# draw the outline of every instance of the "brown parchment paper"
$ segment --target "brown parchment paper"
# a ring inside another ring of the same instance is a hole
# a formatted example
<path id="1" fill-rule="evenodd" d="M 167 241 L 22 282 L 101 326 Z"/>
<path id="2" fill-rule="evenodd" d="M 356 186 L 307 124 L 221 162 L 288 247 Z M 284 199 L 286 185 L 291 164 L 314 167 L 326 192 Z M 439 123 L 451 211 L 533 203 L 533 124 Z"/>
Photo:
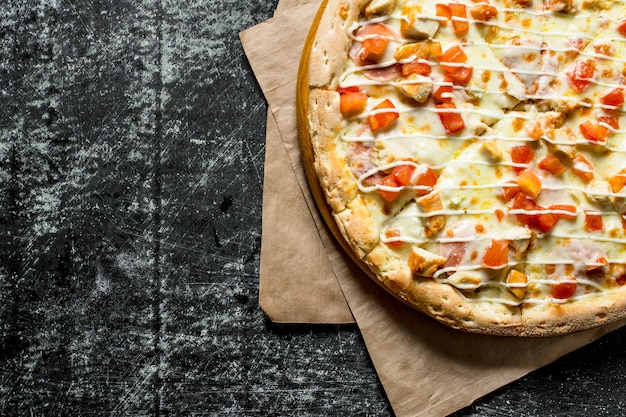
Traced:
<path id="1" fill-rule="evenodd" d="M 271 258 L 275 263 L 272 274 L 262 275 L 260 284 L 264 301 L 276 297 L 283 305 L 299 298 L 290 295 L 307 287 L 287 288 L 270 283 L 274 280 L 279 281 L 292 274 L 291 265 L 282 268 L 275 259 L 285 257 L 280 248 L 273 248 L 268 239 L 277 226 L 275 219 L 280 217 L 275 210 L 281 203 L 281 195 L 271 191 L 277 182 L 281 184 L 291 175 L 299 187 L 301 197 L 308 208 L 312 221 L 296 221 L 290 225 L 304 237 L 295 236 L 290 245 L 302 248 L 297 261 L 309 257 L 312 230 L 308 230 L 312 223 L 326 256 L 311 257 L 311 263 L 328 261 L 362 335 L 373 363 L 392 406 L 397 416 L 443 416 L 458 410 L 496 389 L 623 325 L 624 321 L 607 326 L 564 336 L 545 338 L 519 338 L 472 335 L 449 329 L 398 302 L 362 273 L 341 250 L 322 224 L 310 195 L 301 165 L 296 128 L 295 97 L 298 63 L 307 33 L 320 2 L 299 0 L 294 7 L 281 7 L 275 17 L 240 34 L 244 49 L 268 102 L 272 118 L 268 117 L 268 149 L 271 153 L 266 158 L 263 217 L 262 268 Z M 338 293 L 330 290 L 335 300 L 325 298 L 320 294 L 307 302 L 318 304 L 321 311 L 339 299 Z M 272 132 L 276 127 L 285 152 L 279 149 Z M 297 310 L 299 305 L 284 306 L 284 311 Z M 280 163 L 273 158 L 284 158 Z M 318 269 L 328 266 L 317 264 Z M 297 199 L 295 190 L 292 198 Z"/>
<path id="2" fill-rule="evenodd" d="M 297 143 L 294 102 L 274 106 L 273 111 L 268 111 L 266 143 L 259 295 L 259 305 L 272 321 L 283 323 L 315 323 L 336 324 L 355 323 L 330 263 L 318 233 L 326 233 L 313 204 L 308 186 L 299 187 L 306 182 L 299 158 Z M 294 89 L 298 64 L 289 61 L 296 54 L 301 54 L 303 43 L 296 35 L 295 42 L 291 40 L 292 32 L 301 29 L 302 24 L 309 25 L 317 6 L 309 0 L 281 0 L 278 5 L 275 18 L 268 29 L 264 29 L 264 24 L 240 34 L 246 52 L 252 54 L 251 48 L 263 54 L 266 50 L 255 47 L 257 31 L 273 31 L 279 28 L 280 39 L 274 37 L 273 42 L 286 44 L 284 52 L 270 51 L 272 59 L 263 59 L 261 54 L 249 61 L 255 66 L 255 74 L 262 79 L 261 84 L 265 94 L 271 96 L 272 103 L 278 103 Z M 291 132 L 292 140 L 283 142 L 275 116 L 280 118 L 286 137 Z M 296 7 L 297 13 L 282 15 L 282 11 Z M 292 167 L 287 149 L 294 151 L 291 160 L 298 161 Z M 273 22 L 280 22 L 280 26 L 275 26 Z M 297 144 L 288 147 L 284 143 Z M 304 23 L 299 19 L 308 19 Z"/>
<path id="3" fill-rule="evenodd" d="M 320 236 L 312 213 L 309 209 L 284 146 L 273 114 L 268 110 L 266 137 L 265 169 L 263 197 L 262 232 L 259 289 L 259 305 L 272 321 L 280 323 L 319 323 L 338 324 L 355 322 L 333 271 Z"/>

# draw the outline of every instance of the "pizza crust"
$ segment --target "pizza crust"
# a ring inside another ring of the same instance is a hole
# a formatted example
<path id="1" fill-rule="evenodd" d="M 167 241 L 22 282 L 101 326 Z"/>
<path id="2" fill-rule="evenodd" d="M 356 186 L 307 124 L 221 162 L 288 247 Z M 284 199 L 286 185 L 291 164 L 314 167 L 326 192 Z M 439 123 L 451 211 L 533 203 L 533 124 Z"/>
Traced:
<path id="1" fill-rule="evenodd" d="M 337 149 L 335 138 L 339 133 L 341 122 L 339 107 L 339 94 L 333 91 L 314 89 L 309 92 L 309 124 L 311 143 L 313 147 L 315 160 L 315 168 L 322 187 L 327 196 L 327 201 L 333 212 L 338 213 L 344 210 L 349 202 L 356 197 L 358 190 L 346 161 L 346 155 Z"/>
<path id="2" fill-rule="evenodd" d="M 551 304 L 542 309 L 531 309 L 523 311 L 524 327 L 520 335 L 525 336 L 549 336 L 574 332 L 588 329 L 594 327 L 611 323 L 626 318 L 626 294 L 623 290 L 612 294 L 580 301 L 569 304 Z"/>
<path id="3" fill-rule="evenodd" d="M 320 19 L 308 59 L 308 106 L 307 110 L 308 134 L 313 149 L 315 172 L 341 236 L 346 241 L 366 272 L 394 296 L 403 302 L 450 327 L 468 332 L 502 336 L 550 336 L 578 331 L 613 322 L 626 317 L 626 288 L 613 288 L 596 296 L 582 297 L 570 302 L 548 301 L 537 304 L 518 302 L 512 293 L 493 291 L 494 296 L 489 298 L 490 290 L 482 290 L 478 296 L 455 287 L 454 283 L 433 276 L 433 270 L 443 267 L 442 255 L 422 248 L 391 249 L 381 238 L 394 218 L 408 204 L 406 199 L 392 203 L 385 201 L 374 193 L 366 193 L 359 189 L 359 180 L 350 167 L 350 145 L 338 139 L 347 124 L 340 111 L 340 94 L 336 91 L 339 84 L 338 79 L 345 69 L 352 40 L 347 34 L 368 4 L 369 0 L 329 0 Z M 509 135 L 523 137 L 537 117 L 529 117 L 525 130 L 518 127 L 520 118 L 509 121 L 500 113 L 495 117 L 489 114 L 470 129 L 475 135 L 488 134 L 494 122 Z M 439 215 L 424 217 L 422 234 L 429 238 L 451 229 L 458 219 Z M 488 160 L 497 165 L 511 149 L 501 149 L 493 142 L 485 141 L 478 151 Z M 430 193 L 418 198 L 412 203 L 426 213 L 442 211 L 438 193 Z M 526 238 L 510 243 L 511 258 L 518 261 L 532 245 L 528 245 L 530 239 Z M 563 150 L 558 155 L 565 160 L 575 158 L 571 146 L 556 141 L 547 145 L 548 151 Z M 561 121 L 567 114 L 561 110 L 542 113 L 547 116 L 555 113 Z M 454 151 L 457 156 L 472 149 L 461 147 Z M 516 98 L 522 86 L 515 84 Z M 447 205 L 456 197 L 447 195 Z M 547 126 L 555 131 L 560 130 L 560 126 Z M 483 71 L 482 81 L 489 81 Z M 425 275 L 418 275 L 415 271 L 423 271 Z M 473 197 L 481 196 L 478 190 Z M 500 84 L 506 84 L 503 77 Z"/>
<path id="4" fill-rule="evenodd" d="M 322 15 L 316 35 L 311 47 L 308 71 L 308 79 L 310 87 L 326 87 L 334 84 L 337 76 L 343 69 L 347 52 L 351 42 L 346 33 L 352 24 L 357 21 L 362 10 L 368 2 L 367 0 L 329 0 Z"/>

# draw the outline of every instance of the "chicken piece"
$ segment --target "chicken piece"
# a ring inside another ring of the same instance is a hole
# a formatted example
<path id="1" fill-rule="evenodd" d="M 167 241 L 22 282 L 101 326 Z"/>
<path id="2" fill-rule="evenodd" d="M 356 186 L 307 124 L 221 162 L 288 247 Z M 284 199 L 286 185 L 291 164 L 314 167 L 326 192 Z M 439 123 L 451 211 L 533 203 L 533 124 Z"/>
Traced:
<path id="1" fill-rule="evenodd" d="M 516 270 L 511 270 L 508 275 L 506 280 L 509 291 L 514 294 L 516 298 L 521 299 L 525 296 L 526 290 L 528 280 L 526 275 Z"/>
<path id="2" fill-rule="evenodd" d="M 548 96 L 549 92 L 547 90 L 538 90 L 537 95 L 546 97 L 544 103 L 538 106 L 539 109 L 546 112 L 546 114 L 557 113 L 557 116 L 553 115 L 549 117 L 554 119 L 555 127 L 560 127 L 564 122 L 568 114 L 579 108 L 579 103 L 577 99 L 573 97 L 558 96 L 554 95 Z M 561 122 L 558 124 L 559 116 L 560 115 Z M 537 88 L 543 88 L 542 86 Z"/>
<path id="3" fill-rule="evenodd" d="M 413 275 L 416 276 L 432 277 L 437 270 L 444 264 L 446 260 L 444 257 L 437 255 L 418 247 L 415 246 L 411 248 L 408 260 L 408 264 Z"/>
<path id="4" fill-rule="evenodd" d="M 517 239 L 509 241 L 509 251 L 512 255 L 514 260 L 520 260 L 526 253 L 529 247 L 530 243 L 530 238 L 520 238 L 522 239 Z"/>
<path id="5" fill-rule="evenodd" d="M 585 194 L 588 200 L 593 203 L 599 205 L 611 204 L 611 187 L 608 181 L 595 177 L 590 180 L 586 187 L 588 192 Z"/>
<path id="6" fill-rule="evenodd" d="M 419 103 L 424 103 L 428 98 L 432 90 L 433 85 L 433 81 L 428 77 L 416 74 L 410 74 L 398 87 L 403 94 L 413 99 Z"/>
<path id="7" fill-rule="evenodd" d="M 434 41 L 425 41 L 421 42 L 409 43 L 398 46 L 394 54 L 394 58 L 398 61 L 402 61 L 410 59 L 422 59 L 426 60 L 439 58 L 442 54 L 441 43 Z"/>
<path id="8" fill-rule="evenodd" d="M 372 0 L 366 7 L 364 13 L 365 17 L 369 18 L 379 16 L 386 15 L 390 14 L 393 10 L 395 5 L 395 0 Z"/>
<path id="9" fill-rule="evenodd" d="M 465 271 L 461 270 L 455 272 L 447 278 L 451 284 L 460 289 L 477 289 L 486 277 L 484 271 L 473 270 Z"/>
<path id="10" fill-rule="evenodd" d="M 495 141 L 485 140 L 482 144 L 481 151 L 486 158 L 491 162 L 496 162 L 501 160 L 503 156 L 503 152 Z"/>
<path id="11" fill-rule="evenodd" d="M 559 133 L 556 135 L 550 134 L 546 137 L 555 142 L 547 142 L 547 150 L 561 160 L 566 161 L 571 161 L 577 156 L 576 147 L 576 138 L 569 128 L 563 131 L 557 130 L 553 131 Z M 568 144 L 569 141 L 572 144 Z"/>
<path id="12" fill-rule="evenodd" d="M 438 191 L 434 191 L 415 200 L 425 213 L 430 213 L 443 210 L 443 204 Z M 445 216 L 441 215 L 433 215 L 425 219 L 425 227 L 424 231 L 426 236 L 430 237 L 433 236 L 443 229 L 446 223 Z"/>
<path id="13" fill-rule="evenodd" d="M 524 8 L 528 7 L 528 6 L 532 5 L 532 0 L 505 0 L 505 6 L 507 7 L 511 7 L 518 6 Z"/>
<path id="14" fill-rule="evenodd" d="M 582 0 L 581 4 L 581 8 L 583 9 L 598 10 L 606 10 L 612 7 L 613 7 L 613 1 L 611 0 Z"/>
<path id="15" fill-rule="evenodd" d="M 432 38 L 437 32 L 440 25 L 439 21 L 432 19 L 428 19 L 421 17 L 423 14 L 421 6 L 417 5 L 413 5 L 402 8 L 401 33 L 404 37 L 419 40 Z"/>
<path id="16" fill-rule="evenodd" d="M 544 0 L 544 3 L 551 12 L 557 12 L 561 13 L 574 14 L 578 13 L 577 7 L 575 5 L 573 0 Z"/>
<path id="17" fill-rule="evenodd" d="M 618 213 L 622 216 L 624 221 L 626 221 L 626 197 L 620 196 L 612 196 L 611 198 L 611 202 L 613 207 L 616 211 Z"/>
<path id="18" fill-rule="evenodd" d="M 565 116 L 563 113 L 556 111 L 547 111 L 549 112 L 540 113 L 532 120 L 530 120 L 525 129 L 529 136 L 534 139 L 539 139 L 543 136 L 561 127 L 565 121 Z"/>

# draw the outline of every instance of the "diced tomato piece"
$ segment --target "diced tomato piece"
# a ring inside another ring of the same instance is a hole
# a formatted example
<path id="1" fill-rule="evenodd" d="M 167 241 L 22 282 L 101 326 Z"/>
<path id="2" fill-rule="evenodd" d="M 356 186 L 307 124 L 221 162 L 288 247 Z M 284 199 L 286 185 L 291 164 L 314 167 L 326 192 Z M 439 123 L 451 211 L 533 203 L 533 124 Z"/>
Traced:
<path id="1" fill-rule="evenodd" d="M 577 212 L 575 207 L 570 205 L 552 205 L 548 207 L 548 210 L 553 210 L 564 211 L 568 214 L 560 213 L 540 213 L 537 219 L 539 228 L 545 233 L 552 229 L 561 218 L 572 219 L 576 218 Z"/>
<path id="2" fill-rule="evenodd" d="M 585 60 L 578 60 L 574 62 L 567 73 L 568 84 L 575 90 L 579 92 L 585 91 L 588 87 L 595 76 L 595 61 L 589 59 Z"/>
<path id="3" fill-rule="evenodd" d="M 426 169 L 417 171 L 413 178 L 412 183 L 414 185 L 430 187 L 430 188 L 434 187 L 438 179 L 436 173 L 430 167 L 426 167 Z M 428 194 L 430 191 L 427 189 L 423 190 L 417 190 L 418 194 L 423 195 Z"/>
<path id="4" fill-rule="evenodd" d="M 623 20 L 618 21 L 618 25 L 616 29 L 618 33 L 619 33 L 623 36 L 626 36 L 626 19 L 621 19 Z"/>
<path id="5" fill-rule="evenodd" d="M 556 156 L 552 154 L 548 154 L 537 163 L 538 167 L 542 169 L 547 171 L 553 175 L 559 175 L 563 174 L 566 170 L 566 168 Z"/>
<path id="6" fill-rule="evenodd" d="M 529 199 L 521 192 L 516 195 L 512 201 L 511 209 L 517 210 L 532 211 L 537 211 L 542 208 L 536 204 L 534 200 Z M 538 222 L 538 214 L 516 214 L 516 217 L 519 222 L 532 228 L 540 228 Z"/>
<path id="7" fill-rule="evenodd" d="M 381 58 L 389 42 L 389 40 L 385 38 L 370 38 L 362 41 L 362 50 L 361 54 L 362 58 L 366 60 L 377 61 Z"/>
<path id="8" fill-rule="evenodd" d="M 389 187 L 401 187 L 401 183 L 400 185 L 392 174 L 385 176 L 379 184 L 379 185 Z M 399 195 L 400 191 L 393 191 L 378 189 L 378 193 L 387 201 L 392 201 Z"/>
<path id="9" fill-rule="evenodd" d="M 454 84 L 465 86 L 470 82 L 473 72 L 473 67 L 458 67 L 453 71 L 449 71 L 448 75 L 452 80 Z"/>
<path id="10" fill-rule="evenodd" d="M 463 35 L 467 33 L 469 29 L 469 23 L 467 19 L 467 14 L 466 5 L 459 3 L 450 3 L 449 6 L 453 28 L 456 35 Z"/>
<path id="11" fill-rule="evenodd" d="M 567 277 L 567 281 L 560 282 L 553 284 L 551 294 L 553 298 L 560 299 L 566 299 L 570 298 L 575 294 L 577 286 L 576 282 L 575 277 L 571 276 Z"/>
<path id="12" fill-rule="evenodd" d="M 521 192 L 519 185 L 517 185 L 517 182 L 511 181 L 509 181 L 510 186 L 506 186 L 502 187 L 502 191 L 501 196 L 503 200 L 508 202 L 509 201 L 513 199 L 517 194 Z"/>
<path id="13" fill-rule="evenodd" d="M 412 165 L 399 165 L 393 169 L 391 175 L 395 176 L 397 182 L 401 185 L 406 186 L 410 185 L 432 187 L 437 183 L 437 174 L 429 167 L 419 169 Z M 423 195 L 427 194 L 431 190 L 417 190 L 417 194 Z"/>
<path id="14" fill-rule="evenodd" d="M 399 238 L 401 235 L 401 231 L 398 229 L 388 229 L 385 233 L 385 237 L 388 239 Z M 402 246 L 403 242 L 400 240 L 393 240 L 395 241 L 391 241 L 385 242 L 388 246 L 395 247 L 397 247 Z"/>
<path id="15" fill-rule="evenodd" d="M 412 165 L 400 165 L 393 168 L 392 174 L 396 179 L 397 182 L 403 186 L 410 185 L 413 174 L 415 173 L 416 167 Z"/>
<path id="16" fill-rule="evenodd" d="M 445 84 L 438 87 L 432 95 L 433 99 L 436 103 L 447 103 L 451 102 L 452 98 L 453 87 L 452 82 L 449 78 L 445 78 L 444 81 Z"/>
<path id="17" fill-rule="evenodd" d="M 366 105 L 368 97 L 366 93 L 360 90 L 356 91 L 351 91 L 346 88 L 342 90 L 338 89 L 340 93 L 340 110 L 342 114 L 346 115 L 355 114 L 359 113 L 363 111 Z"/>
<path id="18" fill-rule="evenodd" d="M 597 119 L 598 123 L 603 123 L 609 126 L 614 129 L 619 129 L 619 118 L 615 116 L 606 115 L 604 116 L 598 116 Z"/>
<path id="19" fill-rule="evenodd" d="M 432 68 L 428 63 L 422 62 L 415 60 L 410 62 L 402 64 L 402 71 L 403 75 L 408 76 L 406 75 L 414 74 L 426 76 L 430 75 Z"/>
<path id="20" fill-rule="evenodd" d="M 491 5 L 487 4 L 481 4 L 476 6 L 471 9 L 471 14 L 474 19 L 481 21 L 490 21 L 493 17 L 497 16 L 498 12 L 497 8 Z"/>
<path id="21" fill-rule="evenodd" d="M 463 85 L 467 85 L 469 82 L 473 73 L 473 68 L 469 66 L 464 66 L 460 65 L 467 63 L 467 55 L 459 45 L 454 45 L 443 52 L 439 60 L 440 64 L 446 75 L 450 80 L 456 84 Z M 456 65 L 449 65 L 454 64 Z"/>
<path id="22" fill-rule="evenodd" d="M 571 205 L 562 205 L 556 204 L 558 205 L 550 205 L 548 208 L 551 210 L 556 210 L 566 212 L 568 212 L 568 214 L 562 213 L 554 213 L 554 215 L 560 218 L 573 219 L 575 219 L 577 215 L 577 210 L 575 206 Z"/>
<path id="23" fill-rule="evenodd" d="M 542 186 L 541 180 L 539 178 L 532 170 L 526 168 L 518 177 L 517 182 L 520 189 L 523 194 L 532 198 L 536 198 L 540 194 Z"/>
<path id="24" fill-rule="evenodd" d="M 444 71 L 454 71 L 459 66 L 444 65 L 447 63 L 461 64 L 467 62 L 467 55 L 459 45 L 454 45 L 444 51 L 439 59 L 439 61 Z"/>
<path id="25" fill-rule="evenodd" d="M 439 113 L 439 117 L 447 133 L 455 133 L 463 129 L 464 129 L 465 125 L 462 116 L 457 112 L 448 112 L 444 111 Z M 442 103 L 435 106 L 439 109 L 456 109 L 456 106 L 452 103 Z"/>
<path id="26" fill-rule="evenodd" d="M 577 154 L 572 161 L 572 171 L 584 181 L 588 182 L 592 180 L 594 175 L 593 172 L 593 167 L 585 157 L 581 154 Z"/>
<path id="27" fill-rule="evenodd" d="M 534 200 L 529 199 L 521 192 L 516 194 L 513 200 L 511 208 L 514 209 L 519 209 L 528 211 L 537 210 L 538 207 Z"/>
<path id="28" fill-rule="evenodd" d="M 579 129 L 582 135 L 588 140 L 594 142 L 606 142 L 609 134 L 609 129 L 606 127 L 597 123 L 594 123 L 590 121 L 585 121 L 579 125 Z"/>
<path id="29" fill-rule="evenodd" d="M 394 32 L 390 27 L 383 23 L 372 23 L 361 28 L 357 34 L 357 36 L 366 38 L 361 43 L 361 59 L 376 61 L 380 59 L 385 51 L 389 42 L 390 38 L 394 36 Z"/>
<path id="30" fill-rule="evenodd" d="M 362 92 L 362 89 L 358 86 L 348 86 L 346 87 L 339 87 L 337 88 L 337 92 L 341 94 L 351 92 Z"/>
<path id="31" fill-rule="evenodd" d="M 598 232 L 604 229 L 602 216 L 596 213 L 587 211 L 585 214 L 585 230 L 591 232 Z"/>
<path id="32" fill-rule="evenodd" d="M 423 185 L 427 186 L 432 187 L 436 184 L 438 179 L 437 175 L 432 168 L 426 167 L 423 173 L 421 169 L 414 182 L 417 185 Z"/>
<path id="33" fill-rule="evenodd" d="M 624 98 L 624 91 L 620 88 L 615 88 L 610 90 L 602 96 L 600 97 L 600 101 L 604 106 L 618 107 L 624 104 L 625 99 Z"/>
<path id="34" fill-rule="evenodd" d="M 484 256 L 482 262 L 484 266 L 491 268 L 496 268 L 501 267 L 508 264 L 508 248 L 509 242 L 506 240 L 497 240 L 493 239 Z"/>
<path id="35" fill-rule="evenodd" d="M 616 193 L 620 192 L 626 185 L 626 169 L 621 169 L 617 174 L 613 175 L 607 179 L 607 180 L 611 186 L 612 192 Z"/>
<path id="36" fill-rule="evenodd" d="M 505 215 L 504 211 L 500 209 L 495 209 L 494 212 L 499 222 L 503 222 L 501 221 L 503 220 Z"/>
<path id="37" fill-rule="evenodd" d="M 537 222 L 540 229 L 544 233 L 549 231 L 555 226 L 559 219 L 559 217 L 552 213 L 542 213 L 537 216 Z"/>
<path id="38" fill-rule="evenodd" d="M 399 118 L 399 113 L 395 111 L 395 107 L 389 98 L 384 100 L 372 109 L 374 111 L 380 110 L 391 109 L 389 111 L 385 111 L 378 113 L 371 114 L 368 118 L 369 123 L 372 131 L 376 131 L 384 128 L 390 125 L 394 122 Z"/>
<path id="39" fill-rule="evenodd" d="M 534 156 L 534 151 L 527 145 L 521 145 L 519 146 L 515 146 L 511 148 L 511 157 L 513 162 L 515 163 L 528 164 L 533 160 Z"/>
<path id="40" fill-rule="evenodd" d="M 533 150 L 527 145 L 516 146 L 512 147 L 511 152 L 511 159 L 513 163 L 522 164 L 529 164 L 533 159 L 535 154 Z M 514 167 L 514 170 L 519 173 L 525 169 L 527 169 L 523 167 Z"/>
<path id="41" fill-rule="evenodd" d="M 452 16 L 450 8 L 448 4 L 439 4 L 439 3 L 435 5 L 436 9 L 436 16 L 445 18 L 449 20 Z"/>

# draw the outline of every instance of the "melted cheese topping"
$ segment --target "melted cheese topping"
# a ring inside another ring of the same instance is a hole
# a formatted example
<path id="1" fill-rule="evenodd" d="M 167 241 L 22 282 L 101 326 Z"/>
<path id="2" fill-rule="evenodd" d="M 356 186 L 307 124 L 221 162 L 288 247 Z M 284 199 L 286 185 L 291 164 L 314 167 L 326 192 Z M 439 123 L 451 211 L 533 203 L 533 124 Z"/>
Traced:
<path id="1" fill-rule="evenodd" d="M 354 170 L 360 191 L 385 204 L 378 193 L 400 193 L 402 204 L 394 203 L 391 215 L 382 217 L 380 240 L 394 250 L 406 254 L 406 247 L 413 245 L 447 258 L 431 278 L 458 288 L 469 300 L 492 301 L 512 306 L 568 302 L 615 290 L 626 273 L 626 236 L 625 229 L 626 191 L 618 177 L 626 174 L 626 123 L 622 100 L 616 104 L 603 99 L 612 89 L 626 89 L 626 37 L 617 31 L 624 9 L 623 1 L 603 9 L 602 2 L 561 0 L 522 3 L 455 1 L 466 6 L 467 17 L 437 17 L 436 4 L 450 5 L 446 0 L 435 2 L 397 1 L 394 12 L 388 15 L 359 20 L 348 31 L 353 43 L 349 62 L 338 80 L 339 88 L 358 87 L 368 94 L 367 107 L 357 115 L 346 117 L 339 139 L 349 159 L 358 160 L 359 168 Z M 461 62 L 440 62 L 437 56 L 393 58 L 401 46 L 437 41 L 443 52 L 459 47 L 467 57 Z M 410 18 L 423 22 L 436 22 L 440 25 L 432 36 L 418 40 L 401 35 L 401 23 L 407 20 L 402 9 L 418 4 L 423 10 Z M 437 173 L 436 184 L 391 184 L 381 180 L 399 167 L 407 165 L 422 175 L 428 168 Z M 381 37 L 389 41 L 383 54 L 376 61 L 358 59 L 365 41 Z M 399 117 L 385 129 L 372 131 L 369 126 L 370 118 L 392 112 Z M 403 94 L 402 87 L 421 84 L 429 90 L 427 99 L 420 103 Z M 428 67 L 427 75 L 412 78 L 401 73 L 399 66 L 415 61 Z M 506 261 L 491 262 L 490 246 L 495 242 L 507 241 Z M 487 21 L 474 18 L 471 10 L 477 6 L 493 6 L 498 13 Z M 451 114 L 462 117 L 463 129 L 448 133 L 442 119 Z M 374 24 L 385 24 L 393 34 L 359 35 L 361 29 Z M 451 81 L 449 72 L 466 69 L 473 71 L 467 83 Z M 454 108 L 440 108 L 433 95 L 441 86 L 449 89 L 439 100 L 454 104 Z M 433 209 L 425 206 L 420 198 L 437 193 L 441 205 Z M 529 160 L 518 161 L 513 155 L 521 146 L 532 150 Z M 445 227 L 429 231 L 429 221 L 445 216 Z M 524 274 L 526 282 L 507 282 L 512 269 Z M 454 33 L 457 21 L 470 25 L 465 34 Z M 387 97 L 395 108 L 373 109 Z M 551 157 L 559 161 L 555 169 L 544 163 Z M 503 196 L 518 189 L 518 199 Z M 513 290 L 524 289 L 521 296 Z"/>

